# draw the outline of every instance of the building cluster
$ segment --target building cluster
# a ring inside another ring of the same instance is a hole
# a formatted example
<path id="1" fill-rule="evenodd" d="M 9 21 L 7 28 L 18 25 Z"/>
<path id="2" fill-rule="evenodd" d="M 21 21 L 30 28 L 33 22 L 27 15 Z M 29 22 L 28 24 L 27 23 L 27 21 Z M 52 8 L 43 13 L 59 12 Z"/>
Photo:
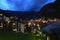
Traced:
<path id="1" fill-rule="evenodd" d="M 43 27 L 51 23 L 56 22 L 60 22 L 60 19 L 54 18 L 53 19 L 51 18 L 46 19 L 45 17 L 44 17 L 37 19 L 24 20 L 21 19 L 16 16 L 9 16 L 9 17 L 2 14 L 0 14 L 0 29 L 5 29 L 6 30 L 7 29 L 12 31 L 21 32 L 23 33 L 27 31 L 30 32 L 32 32 L 37 26 L 39 30 L 40 27 Z"/>
<path id="2" fill-rule="evenodd" d="M 2 14 L 0 14 L 0 29 L 8 29 L 9 27 L 13 29 L 17 28 L 18 17 L 14 16 L 9 16 L 9 17 Z"/>
<path id="3" fill-rule="evenodd" d="M 44 17 L 37 19 L 33 20 L 32 18 L 30 21 L 35 22 L 45 23 L 49 24 L 47 23 L 59 22 L 60 22 L 60 19 L 56 18 L 47 18 L 47 19 Z"/>

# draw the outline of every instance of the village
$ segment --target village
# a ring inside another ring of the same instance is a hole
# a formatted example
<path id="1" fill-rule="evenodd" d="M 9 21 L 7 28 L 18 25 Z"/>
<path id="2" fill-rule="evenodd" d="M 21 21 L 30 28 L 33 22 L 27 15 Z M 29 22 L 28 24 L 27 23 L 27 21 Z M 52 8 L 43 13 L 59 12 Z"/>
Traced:
<path id="1" fill-rule="evenodd" d="M 2 14 L 0 14 L 0 29 L 8 29 L 7 32 L 9 30 L 17 32 L 22 32 L 23 34 L 26 30 L 27 31 L 31 30 L 29 31 L 32 32 L 34 28 L 32 27 L 37 26 L 38 28 L 41 27 L 45 27 L 45 26 L 50 24 L 54 22 L 60 22 L 60 19 L 56 18 L 47 18 L 47 19 L 44 17 L 42 17 L 38 19 L 34 19 L 26 20 L 22 20 L 22 19 L 15 16 L 12 16 L 8 17 Z M 29 29 L 27 27 L 31 27 Z M 19 19 L 19 20 L 18 21 L 18 19 Z M 27 30 L 27 29 L 28 29 L 28 30 Z"/>

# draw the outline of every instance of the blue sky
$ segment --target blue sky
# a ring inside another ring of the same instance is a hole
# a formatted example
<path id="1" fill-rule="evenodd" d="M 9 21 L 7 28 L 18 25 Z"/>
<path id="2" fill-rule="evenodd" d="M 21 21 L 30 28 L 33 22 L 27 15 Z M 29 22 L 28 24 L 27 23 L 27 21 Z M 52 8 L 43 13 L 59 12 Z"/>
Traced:
<path id="1" fill-rule="evenodd" d="M 0 0 L 0 9 L 6 10 L 19 11 L 34 11 L 38 12 L 43 6 L 49 3 L 52 3 L 56 0 Z"/>

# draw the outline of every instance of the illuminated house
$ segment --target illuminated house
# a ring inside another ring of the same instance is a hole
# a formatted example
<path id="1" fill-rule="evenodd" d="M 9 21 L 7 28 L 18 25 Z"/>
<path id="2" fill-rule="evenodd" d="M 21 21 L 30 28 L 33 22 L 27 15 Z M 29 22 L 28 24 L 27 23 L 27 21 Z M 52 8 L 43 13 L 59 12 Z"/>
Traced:
<path id="1" fill-rule="evenodd" d="M 3 28 L 4 25 L 3 14 L 0 14 L 0 28 Z"/>

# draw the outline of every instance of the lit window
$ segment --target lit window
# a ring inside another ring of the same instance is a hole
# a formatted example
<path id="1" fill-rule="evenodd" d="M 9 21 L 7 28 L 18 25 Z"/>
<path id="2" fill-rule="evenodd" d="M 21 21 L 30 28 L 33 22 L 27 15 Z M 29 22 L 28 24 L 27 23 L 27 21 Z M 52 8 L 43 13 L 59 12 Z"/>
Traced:
<path id="1" fill-rule="evenodd" d="M 1 17 L 3 14 L 0 14 Z"/>
<path id="2" fill-rule="evenodd" d="M 29 22 L 28 25 L 31 25 L 31 22 Z"/>
<path id="3" fill-rule="evenodd" d="M 13 31 L 17 32 L 17 29 L 13 29 Z"/>
<path id="4" fill-rule="evenodd" d="M 40 27 L 40 24 L 37 24 L 38 27 Z"/>
<path id="5" fill-rule="evenodd" d="M 15 23 L 12 24 L 15 25 Z"/>
<path id="6" fill-rule="evenodd" d="M 3 23 L 1 23 L 0 27 L 2 28 L 3 27 Z"/>

